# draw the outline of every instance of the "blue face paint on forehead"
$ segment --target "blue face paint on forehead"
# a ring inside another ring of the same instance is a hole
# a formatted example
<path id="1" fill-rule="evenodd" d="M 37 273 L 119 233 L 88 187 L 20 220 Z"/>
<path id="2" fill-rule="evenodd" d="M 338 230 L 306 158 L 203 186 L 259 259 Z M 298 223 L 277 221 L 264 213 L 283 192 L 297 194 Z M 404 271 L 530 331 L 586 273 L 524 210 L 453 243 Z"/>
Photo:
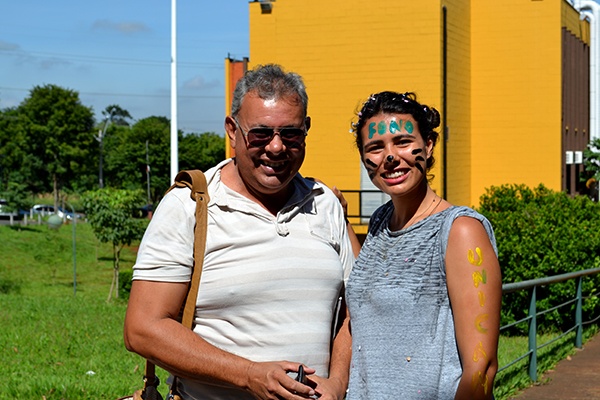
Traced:
<path id="1" fill-rule="evenodd" d="M 368 128 L 368 139 L 372 139 L 376 134 L 383 135 L 389 132 L 389 133 L 393 134 L 400 133 L 404 130 L 407 134 L 412 134 L 414 130 L 414 124 L 410 121 L 392 119 L 389 124 L 385 121 L 373 122 L 369 123 Z"/>

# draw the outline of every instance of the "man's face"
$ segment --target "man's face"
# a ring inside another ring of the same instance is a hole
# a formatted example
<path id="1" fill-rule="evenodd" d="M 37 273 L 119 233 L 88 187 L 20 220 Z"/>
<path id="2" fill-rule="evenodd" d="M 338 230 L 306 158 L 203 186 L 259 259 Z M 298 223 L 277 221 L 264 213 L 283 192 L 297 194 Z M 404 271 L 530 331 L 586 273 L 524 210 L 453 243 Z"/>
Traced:
<path id="1" fill-rule="evenodd" d="M 305 156 L 305 142 L 294 145 L 282 140 L 282 134 L 278 134 L 280 128 L 300 128 L 308 131 L 309 118 L 305 119 L 302 104 L 296 96 L 264 100 L 252 92 L 248 92 L 242 101 L 240 110 L 235 118 L 228 117 L 226 121 L 226 127 L 232 146 L 235 150 L 237 167 L 239 175 L 247 189 L 253 197 L 261 198 L 266 195 L 275 195 L 288 196 L 288 185 L 300 168 Z M 257 146 L 250 143 L 245 136 L 254 128 L 275 128 L 275 133 L 270 140 Z"/>

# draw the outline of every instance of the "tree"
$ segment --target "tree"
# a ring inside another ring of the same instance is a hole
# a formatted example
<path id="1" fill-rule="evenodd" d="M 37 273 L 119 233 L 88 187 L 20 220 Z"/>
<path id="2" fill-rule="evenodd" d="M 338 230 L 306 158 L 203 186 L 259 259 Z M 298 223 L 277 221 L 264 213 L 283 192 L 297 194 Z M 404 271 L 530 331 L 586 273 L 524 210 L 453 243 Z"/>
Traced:
<path id="1" fill-rule="evenodd" d="M 86 216 L 96 237 L 103 243 L 113 243 L 113 277 L 107 301 L 110 301 L 114 289 L 115 297 L 118 297 L 120 257 L 120 252 L 125 245 L 129 245 L 136 240 L 141 240 L 146 226 L 146 220 L 132 218 L 133 212 L 143 200 L 143 192 L 139 190 L 120 190 L 107 188 L 86 192 L 82 199 Z"/>
<path id="2" fill-rule="evenodd" d="M 32 174 L 28 174 L 24 166 L 34 161 L 25 148 L 26 142 L 24 130 L 19 122 L 20 117 L 16 108 L 10 108 L 0 111 L 0 191 L 6 191 L 11 182 L 24 182 L 31 181 L 36 178 Z"/>
<path id="3" fill-rule="evenodd" d="M 130 129 L 122 127 L 115 127 L 115 132 L 106 138 L 105 169 L 105 181 L 107 186 L 129 189 L 141 189 L 146 187 L 147 180 L 146 173 L 147 165 L 151 166 L 152 175 L 151 184 L 151 198 L 156 201 L 170 185 L 170 155 L 169 151 L 170 141 L 170 121 L 165 117 L 152 116 L 141 120 L 134 124 Z M 146 143 L 148 143 L 148 164 L 146 152 Z"/>
<path id="4" fill-rule="evenodd" d="M 104 119 L 98 127 L 98 133 L 95 137 L 99 144 L 99 187 L 104 188 L 103 170 L 104 152 L 104 139 L 111 124 L 115 124 L 117 126 L 129 127 L 129 122 L 126 120 L 132 118 L 128 111 L 123 109 L 117 105 L 110 105 L 102 112 Z"/>
<path id="5" fill-rule="evenodd" d="M 225 140 L 223 136 L 209 132 L 200 134 L 194 133 L 179 136 L 179 170 L 198 169 L 204 171 L 217 164 L 225 158 Z"/>
<path id="6" fill-rule="evenodd" d="M 595 138 L 588 146 L 584 152 L 584 170 L 581 174 L 581 180 L 586 182 L 586 187 L 589 191 L 588 196 L 598 202 L 598 182 L 600 182 L 600 138 Z"/>
<path id="7" fill-rule="evenodd" d="M 106 118 L 111 117 L 111 123 L 118 126 L 130 126 L 129 120 L 133 119 L 128 111 L 115 104 L 113 104 L 106 107 L 102 113 Z"/>
<path id="8" fill-rule="evenodd" d="M 94 125 L 94 120 L 91 108 L 82 105 L 77 92 L 54 85 L 35 86 L 29 95 L 16 110 L 18 114 L 17 126 L 10 130 L 19 136 L 18 144 L 27 154 L 22 163 L 22 176 L 29 180 L 25 183 L 36 193 L 47 191 L 53 191 L 55 206 L 58 206 L 59 190 L 64 187 L 73 188 L 70 179 L 79 174 L 85 174 L 88 166 L 89 152 L 93 138 L 91 132 Z"/>

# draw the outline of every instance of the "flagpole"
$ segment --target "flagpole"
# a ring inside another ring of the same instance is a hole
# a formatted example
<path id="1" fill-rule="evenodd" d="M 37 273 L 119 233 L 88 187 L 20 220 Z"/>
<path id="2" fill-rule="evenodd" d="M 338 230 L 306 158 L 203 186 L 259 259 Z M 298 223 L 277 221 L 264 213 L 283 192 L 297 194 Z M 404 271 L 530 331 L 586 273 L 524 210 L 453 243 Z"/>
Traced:
<path id="1" fill-rule="evenodd" d="M 177 101 L 177 72 L 176 49 L 176 0 L 172 0 L 171 21 L 171 133 L 170 131 L 171 137 L 170 143 L 171 151 L 171 182 L 174 182 L 178 169 L 178 146 Z"/>

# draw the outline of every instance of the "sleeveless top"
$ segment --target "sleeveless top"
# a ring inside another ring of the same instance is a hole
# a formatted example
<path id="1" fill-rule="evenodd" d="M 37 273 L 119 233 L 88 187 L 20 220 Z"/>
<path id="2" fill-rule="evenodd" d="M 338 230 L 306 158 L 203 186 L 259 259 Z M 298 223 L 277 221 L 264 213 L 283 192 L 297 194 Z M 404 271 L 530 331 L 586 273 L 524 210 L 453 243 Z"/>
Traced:
<path id="1" fill-rule="evenodd" d="M 352 346 L 352 359 L 347 400 L 364 399 L 415 399 L 440 400 L 453 399 L 462 373 L 455 335 L 453 316 L 448 295 L 444 262 L 449 233 L 453 222 L 457 217 L 466 216 L 479 220 L 483 224 L 497 255 L 497 250 L 491 224 L 484 216 L 467 207 L 454 206 L 428 217 L 405 229 L 398 231 L 389 231 L 389 222 L 394 209 L 392 203 L 388 202 L 377 210 L 371 219 L 369 232 L 347 283 L 346 298 L 351 318 Z"/>

